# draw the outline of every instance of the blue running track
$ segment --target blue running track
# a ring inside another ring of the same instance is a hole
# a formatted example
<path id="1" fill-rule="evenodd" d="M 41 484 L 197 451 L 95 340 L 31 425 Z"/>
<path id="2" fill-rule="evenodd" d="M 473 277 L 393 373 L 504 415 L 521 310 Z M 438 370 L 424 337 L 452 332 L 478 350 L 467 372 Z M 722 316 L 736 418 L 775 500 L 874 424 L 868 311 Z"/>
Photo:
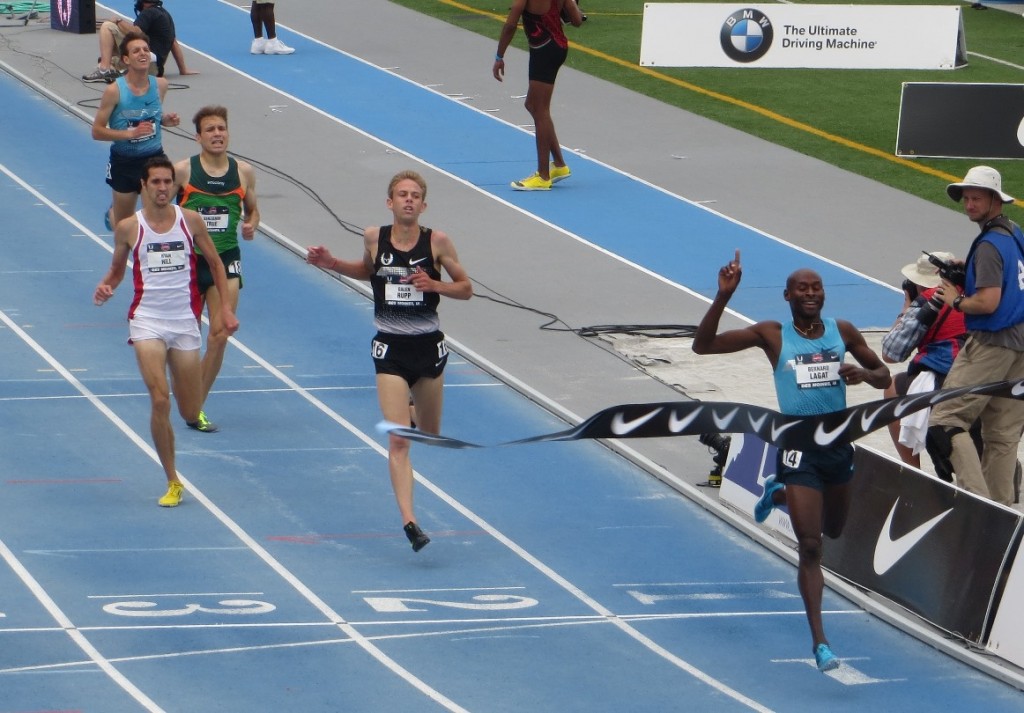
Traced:
<path id="1" fill-rule="evenodd" d="M 402 535 L 388 480 L 368 351 L 373 329 L 369 302 L 264 238 L 244 246 L 246 283 L 238 333 L 207 409 L 224 430 L 212 436 L 177 427 L 179 470 L 188 483 L 185 502 L 173 510 L 156 507 L 164 481 L 148 442 L 148 403 L 126 337 L 127 285 L 102 309 L 91 305 L 92 291 L 109 264 L 109 237 L 96 235 L 108 193 L 95 177 L 104 155 L 85 125 L 0 75 L 0 122 L 28 122 L 47 143 L 0 138 L 0 206 L 6 237 L 0 265 L 0 623 L 0 713 L 31 711 L 491 711 L 769 711 L 958 710 L 1020 711 L 1021 694 L 927 647 L 827 592 L 824 615 L 843 667 L 829 676 L 816 672 L 792 568 L 596 442 L 461 452 L 415 447 L 418 515 L 434 542 L 414 555 Z M 445 431 L 472 440 L 533 435 L 565 425 L 455 354 L 449 365 Z M 220 3 L 193 0 L 174 9 L 191 45 L 205 42 L 189 12 L 221 13 Z M 624 189 L 692 211 L 695 234 L 711 215 L 616 174 Z M 516 131 L 465 109 L 449 118 L 466 122 L 464 133 Z M 271 68 L 259 77 L 296 95 L 304 90 L 302 77 Z M 349 66 L 360 62 L 282 31 L 284 41 Z M 482 164 L 473 179 L 511 200 Z M 397 81 L 366 66 L 358 83 Z M 415 155 L 445 155 L 426 134 Z M 582 219 L 572 230 L 598 243 Z M 256 75 L 242 56 L 223 58 Z M 406 84 L 430 103 L 438 97 Z"/>

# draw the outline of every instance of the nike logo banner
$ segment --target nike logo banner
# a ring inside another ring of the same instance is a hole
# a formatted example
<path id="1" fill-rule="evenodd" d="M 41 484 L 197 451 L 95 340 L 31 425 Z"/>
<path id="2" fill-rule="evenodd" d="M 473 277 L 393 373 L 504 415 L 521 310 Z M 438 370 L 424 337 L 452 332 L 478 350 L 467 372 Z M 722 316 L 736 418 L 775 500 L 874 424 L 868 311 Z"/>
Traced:
<path id="1" fill-rule="evenodd" d="M 1018 611 L 1020 602 L 998 595 L 1012 566 L 1022 522 L 1020 513 L 959 490 L 946 483 L 866 449 L 856 449 L 854 456 L 854 477 L 850 484 L 851 507 L 841 537 L 829 540 L 823 551 L 822 566 L 861 588 L 877 593 L 958 638 L 984 645 L 993 610 L 1004 605 Z"/>
<path id="2" fill-rule="evenodd" d="M 584 439 L 615 439 L 683 436 L 710 433 L 750 433 L 784 450 L 806 450 L 827 449 L 852 442 L 907 415 L 942 402 L 968 395 L 984 395 L 1017 399 L 1024 398 L 1024 380 L 995 382 L 869 402 L 840 411 L 814 416 L 785 415 L 774 410 L 741 403 L 691 401 L 620 405 L 607 408 L 593 415 L 572 429 L 496 444 L 504 446 L 550 441 L 570 441 Z M 379 431 L 434 446 L 462 449 L 484 446 L 382 421 L 376 426 Z"/>

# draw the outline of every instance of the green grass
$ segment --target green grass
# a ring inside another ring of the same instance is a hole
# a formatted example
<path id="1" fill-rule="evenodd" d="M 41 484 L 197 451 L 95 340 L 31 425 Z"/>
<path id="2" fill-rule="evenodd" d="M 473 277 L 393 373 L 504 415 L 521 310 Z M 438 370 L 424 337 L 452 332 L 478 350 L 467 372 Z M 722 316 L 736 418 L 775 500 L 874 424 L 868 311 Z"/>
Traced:
<path id="1" fill-rule="evenodd" d="M 1024 65 L 1024 17 L 994 9 L 980 11 L 949 0 L 897 0 L 897 4 L 962 5 L 969 66 L 955 70 L 860 70 L 717 68 L 640 68 L 639 58 L 644 0 L 581 0 L 581 7 L 589 18 L 582 28 L 566 28 L 572 45 L 568 65 L 686 110 L 948 207 L 944 185 L 960 177 L 979 160 L 898 158 L 894 156 L 902 83 L 907 82 L 1024 83 L 1024 71 L 969 54 L 973 52 Z M 497 40 L 509 0 L 391 0 L 396 3 Z M 1024 197 L 1024 161 L 990 161 L 1003 175 L 1004 191 Z M 1015 206 L 1008 211 L 1017 221 L 1024 219 L 1024 211 Z M 518 32 L 514 45 L 525 50 L 523 34 Z M 807 126 L 828 136 L 823 137 L 809 131 Z"/>

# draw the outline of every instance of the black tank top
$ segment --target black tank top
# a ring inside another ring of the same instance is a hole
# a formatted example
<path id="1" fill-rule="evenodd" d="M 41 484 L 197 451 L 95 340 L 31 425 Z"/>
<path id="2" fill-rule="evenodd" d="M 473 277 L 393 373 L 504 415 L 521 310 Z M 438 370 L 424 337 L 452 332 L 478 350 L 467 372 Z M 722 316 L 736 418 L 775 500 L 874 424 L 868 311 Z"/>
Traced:
<path id="1" fill-rule="evenodd" d="M 439 318 L 437 312 L 440 296 L 437 292 L 420 292 L 410 283 L 401 281 L 420 267 L 434 280 L 441 280 L 441 275 L 435 266 L 431 245 L 432 229 L 421 227 L 418 242 L 408 251 L 398 251 L 391 242 L 392 226 L 388 225 L 380 228 L 373 275 L 369 278 L 373 291 L 376 327 L 379 331 L 392 334 L 407 335 L 424 334 L 439 331 Z"/>

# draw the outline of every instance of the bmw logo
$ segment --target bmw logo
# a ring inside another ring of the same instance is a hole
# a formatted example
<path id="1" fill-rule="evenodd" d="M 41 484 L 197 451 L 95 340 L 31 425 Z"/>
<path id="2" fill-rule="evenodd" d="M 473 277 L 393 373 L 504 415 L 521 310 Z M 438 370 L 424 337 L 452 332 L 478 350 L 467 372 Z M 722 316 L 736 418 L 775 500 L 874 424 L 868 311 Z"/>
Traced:
<path id="1" fill-rule="evenodd" d="M 774 32 L 769 18 L 757 9 L 740 9 L 728 16 L 723 24 L 720 35 L 721 46 L 726 55 L 735 61 L 746 63 L 753 62 L 765 55 L 771 46 Z"/>

